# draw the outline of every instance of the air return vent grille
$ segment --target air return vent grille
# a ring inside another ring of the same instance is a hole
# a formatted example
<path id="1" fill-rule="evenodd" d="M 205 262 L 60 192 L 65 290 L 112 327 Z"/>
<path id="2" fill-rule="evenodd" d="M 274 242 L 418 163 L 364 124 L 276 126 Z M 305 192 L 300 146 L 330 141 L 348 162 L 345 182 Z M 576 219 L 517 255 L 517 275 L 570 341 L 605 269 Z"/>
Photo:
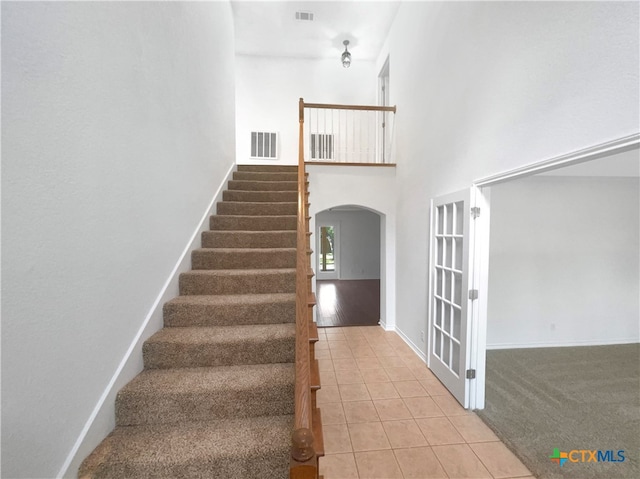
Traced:
<path id="1" fill-rule="evenodd" d="M 334 156 L 334 134 L 311 134 L 310 142 L 311 154 L 311 159 L 320 160 L 331 160 Z"/>
<path id="2" fill-rule="evenodd" d="M 260 159 L 278 159 L 277 150 L 277 133 L 269 132 L 251 132 L 251 158 Z"/>
<path id="3" fill-rule="evenodd" d="M 295 15 L 296 20 L 301 21 L 313 21 L 314 19 L 314 15 L 312 12 L 304 11 L 297 11 Z"/>

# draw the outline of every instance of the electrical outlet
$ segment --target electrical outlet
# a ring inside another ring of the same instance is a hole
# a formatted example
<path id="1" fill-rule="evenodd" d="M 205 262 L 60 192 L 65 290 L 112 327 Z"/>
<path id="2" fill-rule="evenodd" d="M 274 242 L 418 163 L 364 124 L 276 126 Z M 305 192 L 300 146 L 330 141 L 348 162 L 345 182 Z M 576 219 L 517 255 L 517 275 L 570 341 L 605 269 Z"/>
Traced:
<path id="1" fill-rule="evenodd" d="M 421 342 L 425 343 L 424 342 L 424 331 L 420 331 L 420 338 Z"/>

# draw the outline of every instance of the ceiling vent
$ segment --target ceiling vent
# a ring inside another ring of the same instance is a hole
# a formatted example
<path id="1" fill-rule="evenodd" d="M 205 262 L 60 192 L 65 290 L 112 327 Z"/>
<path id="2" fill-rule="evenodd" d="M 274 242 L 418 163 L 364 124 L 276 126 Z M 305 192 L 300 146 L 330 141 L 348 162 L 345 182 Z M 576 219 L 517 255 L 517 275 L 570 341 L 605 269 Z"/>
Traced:
<path id="1" fill-rule="evenodd" d="M 297 11 L 295 15 L 296 20 L 301 21 L 313 21 L 314 19 L 314 14 L 311 12 L 301 11 Z"/>

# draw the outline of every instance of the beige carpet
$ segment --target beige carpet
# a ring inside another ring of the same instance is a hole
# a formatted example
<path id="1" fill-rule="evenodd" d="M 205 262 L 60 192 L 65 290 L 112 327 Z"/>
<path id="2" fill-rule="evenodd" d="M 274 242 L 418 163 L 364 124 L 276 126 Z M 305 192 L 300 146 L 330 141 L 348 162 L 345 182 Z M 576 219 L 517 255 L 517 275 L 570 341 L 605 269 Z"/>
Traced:
<path id="1" fill-rule="evenodd" d="M 116 401 L 116 428 L 85 460 L 79 470 L 79 478 L 167 478 L 281 479 L 289 475 L 290 438 L 293 427 L 294 399 L 295 288 L 297 186 L 297 167 L 239 166 L 210 223 L 211 230 L 202 235 L 202 248 L 192 254 L 192 271 L 180 276 L 180 296 L 164 305 L 164 327 L 143 344 L 144 371 L 118 393 Z"/>

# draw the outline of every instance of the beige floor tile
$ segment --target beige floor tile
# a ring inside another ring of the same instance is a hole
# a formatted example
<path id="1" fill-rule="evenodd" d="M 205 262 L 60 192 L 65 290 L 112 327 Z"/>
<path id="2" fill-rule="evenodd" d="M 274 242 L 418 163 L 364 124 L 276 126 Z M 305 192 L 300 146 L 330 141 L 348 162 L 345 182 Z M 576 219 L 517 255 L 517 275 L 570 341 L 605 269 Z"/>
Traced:
<path id="1" fill-rule="evenodd" d="M 401 397 L 417 397 L 428 396 L 427 392 L 421 385 L 418 381 L 400 381 L 393 384 Z"/>
<path id="2" fill-rule="evenodd" d="M 418 378 L 418 379 L 429 394 L 431 396 L 446 395 L 450 395 L 449 391 L 441 384 L 439 380 L 435 379 L 426 379 Z"/>
<path id="3" fill-rule="evenodd" d="M 343 402 L 352 401 L 371 400 L 368 390 L 366 386 L 363 382 L 362 384 L 347 384 L 339 385 L 340 395 Z"/>
<path id="4" fill-rule="evenodd" d="M 404 398 L 404 402 L 414 418 L 434 417 L 445 416 L 442 411 L 431 397 L 408 397 Z"/>
<path id="5" fill-rule="evenodd" d="M 406 367 L 406 365 L 400 356 L 389 356 L 385 357 L 379 358 L 382 365 L 386 368 L 401 367 Z"/>
<path id="6" fill-rule="evenodd" d="M 326 385 L 337 385 L 336 377 L 335 372 L 334 370 L 321 370 L 320 373 L 321 386 L 323 387 Z"/>
<path id="7" fill-rule="evenodd" d="M 327 341 L 325 341 L 321 336 L 319 341 L 315 343 L 314 347 L 316 351 L 321 350 L 328 350 L 329 348 Z"/>
<path id="8" fill-rule="evenodd" d="M 402 479 L 402 473 L 393 453 L 390 449 L 386 451 L 361 452 L 355 453 L 355 457 L 359 473 L 361 479 Z"/>
<path id="9" fill-rule="evenodd" d="M 370 383 L 389 382 L 391 381 L 384 369 L 380 368 L 378 369 L 367 369 L 361 370 L 361 374 L 363 379 L 365 383 L 370 384 Z"/>
<path id="10" fill-rule="evenodd" d="M 369 346 L 363 347 L 353 347 L 352 345 L 352 351 L 353 357 L 358 358 L 375 358 L 377 357 L 374 352 Z"/>
<path id="11" fill-rule="evenodd" d="M 324 385 L 317 391 L 316 396 L 316 400 L 318 405 L 329 403 L 341 402 L 341 398 L 338 387 L 337 385 Z"/>
<path id="12" fill-rule="evenodd" d="M 391 347 L 389 346 L 385 346 L 387 347 L 378 347 L 374 348 L 374 353 L 375 351 L 376 356 L 380 357 L 397 356 L 399 356 L 398 355 L 395 350 Z"/>
<path id="13" fill-rule="evenodd" d="M 431 395 L 440 408 L 446 416 L 469 415 L 469 412 L 463 408 L 460 404 L 452 395 L 448 393 L 445 395 L 437 395 L 435 396 Z"/>
<path id="14" fill-rule="evenodd" d="M 344 414 L 347 423 L 375 422 L 380 420 L 374 405 L 372 401 L 353 401 L 343 403 Z"/>
<path id="15" fill-rule="evenodd" d="M 423 364 L 422 366 L 409 366 L 415 377 L 419 380 L 428 380 L 432 381 L 437 380 L 436 376 Z"/>
<path id="16" fill-rule="evenodd" d="M 474 414 L 467 414 L 469 415 L 457 416 L 452 416 L 449 418 L 451 422 L 463 437 L 467 443 L 477 442 L 500 441 L 493 432 L 479 417 Z"/>
<path id="17" fill-rule="evenodd" d="M 345 424 L 346 420 L 343 408 L 343 404 L 340 402 L 335 403 L 326 403 L 319 406 L 321 413 L 322 425 L 336 424 Z"/>
<path id="18" fill-rule="evenodd" d="M 334 339 L 333 340 L 331 336 L 327 336 L 327 341 L 329 345 L 329 347 L 332 351 L 337 350 L 350 350 L 350 347 L 345 338 L 339 339 Z"/>
<path id="19" fill-rule="evenodd" d="M 407 367 L 385 367 L 386 372 L 392 381 L 400 381 L 415 380 L 415 377 L 411 370 Z"/>
<path id="20" fill-rule="evenodd" d="M 331 358 L 334 360 L 338 359 L 353 358 L 353 354 L 351 350 L 349 349 L 332 349 L 330 350 Z"/>
<path id="21" fill-rule="evenodd" d="M 324 479 L 359 479 L 359 477 L 355 461 L 355 456 L 351 453 L 344 453 L 342 454 L 329 454 L 319 459 L 319 465 L 320 473 Z"/>
<path id="22" fill-rule="evenodd" d="M 346 340 L 346 338 L 342 331 L 336 330 L 333 328 L 329 328 L 331 329 L 325 329 L 325 331 L 324 332 L 328 340 Z"/>
<path id="23" fill-rule="evenodd" d="M 426 363 L 419 357 L 415 353 L 411 355 L 401 355 L 401 359 L 407 367 L 414 368 L 422 368 L 427 369 Z"/>
<path id="24" fill-rule="evenodd" d="M 369 392 L 372 399 L 388 399 L 399 398 L 399 395 L 392 382 L 388 382 L 386 383 L 371 383 L 367 384 L 367 388 Z"/>
<path id="25" fill-rule="evenodd" d="M 449 477 L 463 479 L 477 479 L 492 478 L 489 472 L 467 444 L 459 444 L 457 445 L 452 445 L 432 446 L 432 449 L 445 470 Z"/>
<path id="26" fill-rule="evenodd" d="M 323 424 L 323 433 L 325 453 L 328 454 L 351 452 L 352 448 L 348 429 L 346 424 Z"/>
<path id="27" fill-rule="evenodd" d="M 436 417 L 432 418 L 420 418 L 415 420 L 430 445 L 441 445 L 465 443 L 464 439 L 450 421 L 445 417 Z"/>
<path id="28" fill-rule="evenodd" d="M 390 449 L 391 447 L 381 423 L 382 422 L 367 422 L 365 423 L 358 423 L 348 424 L 348 428 L 351 442 L 354 452 L 363 451 Z"/>
<path id="29" fill-rule="evenodd" d="M 357 369 L 357 365 L 354 358 L 342 358 L 340 359 L 336 359 L 332 360 L 334 369 L 336 370 L 343 369 L 350 369 L 354 370 Z"/>
<path id="30" fill-rule="evenodd" d="M 315 359 L 331 359 L 330 349 L 315 349 L 314 351 Z"/>
<path id="31" fill-rule="evenodd" d="M 445 479 L 448 477 L 439 461 L 430 447 L 419 447 L 407 449 L 394 449 L 395 456 L 405 479 Z"/>
<path id="32" fill-rule="evenodd" d="M 392 448 L 416 447 L 428 445 L 418 426 L 414 420 L 402 420 L 398 421 L 384 421 L 382 424 Z"/>
<path id="33" fill-rule="evenodd" d="M 531 473 L 511 451 L 501 442 L 487 442 L 483 443 L 478 443 L 470 444 L 470 446 L 495 479 L 504 479 L 512 477 L 531 475 Z"/>
<path id="34" fill-rule="evenodd" d="M 364 383 L 363 377 L 358 369 L 348 369 L 342 370 L 340 369 L 335 371 L 336 380 L 338 384 L 349 384 Z"/>
<path id="35" fill-rule="evenodd" d="M 356 358 L 357 365 L 360 370 L 371 369 L 378 369 L 382 368 L 382 364 L 379 361 L 377 357 L 369 357 L 365 358 Z"/>
<path id="36" fill-rule="evenodd" d="M 382 399 L 373 401 L 381 421 L 386 421 L 408 419 L 412 418 L 412 415 L 405 405 L 402 399 Z"/>
<path id="37" fill-rule="evenodd" d="M 318 363 L 320 372 L 325 371 L 333 371 L 334 367 L 333 365 L 333 361 L 330 359 L 322 359 L 318 358 Z"/>

